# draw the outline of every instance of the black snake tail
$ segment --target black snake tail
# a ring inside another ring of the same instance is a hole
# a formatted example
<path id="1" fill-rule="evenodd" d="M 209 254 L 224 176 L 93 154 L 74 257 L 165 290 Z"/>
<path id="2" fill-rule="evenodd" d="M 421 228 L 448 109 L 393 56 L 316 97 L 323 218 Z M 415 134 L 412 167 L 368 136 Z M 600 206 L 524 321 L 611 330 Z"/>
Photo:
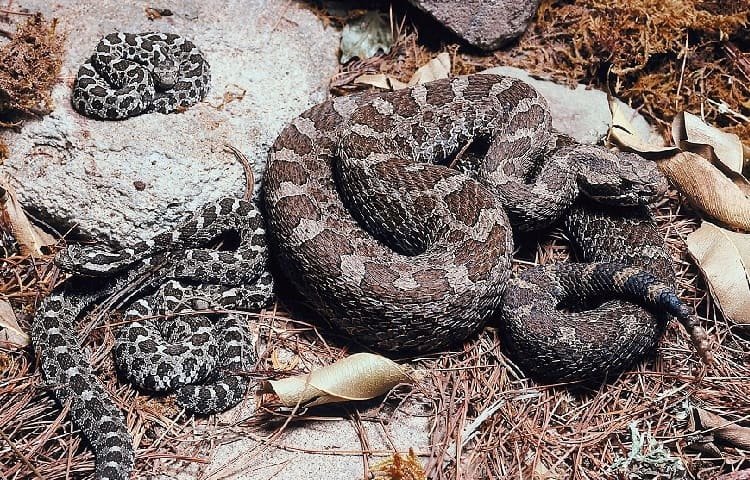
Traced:
<path id="1" fill-rule="evenodd" d="M 574 380 L 597 377 L 618 372 L 629 366 L 655 345 L 665 328 L 670 314 L 685 322 L 692 318 L 692 311 L 679 298 L 672 287 L 649 272 L 625 264 L 604 262 L 600 263 L 566 263 L 535 267 L 525 271 L 517 278 L 510 281 L 505 293 L 502 311 L 501 334 L 509 355 L 526 373 L 541 379 Z M 656 314 L 657 322 L 637 311 L 636 306 L 626 302 L 632 302 L 648 309 Z"/>
<path id="2" fill-rule="evenodd" d="M 557 264 L 549 267 L 558 277 L 558 282 L 563 288 L 563 294 L 558 298 L 562 301 L 568 300 L 572 303 L 582 300 L 599 298 L 608 295 L 637 303 L 656 312 L 664 312 L 679 318 L 689 317 L 692 313 L 691 309 L 684 304 L 675 293 L 674 288 L 658 278 L 652 273 L 639 268 L 616 262 L 605 262 L 603 263 L 577 263 Z"/>

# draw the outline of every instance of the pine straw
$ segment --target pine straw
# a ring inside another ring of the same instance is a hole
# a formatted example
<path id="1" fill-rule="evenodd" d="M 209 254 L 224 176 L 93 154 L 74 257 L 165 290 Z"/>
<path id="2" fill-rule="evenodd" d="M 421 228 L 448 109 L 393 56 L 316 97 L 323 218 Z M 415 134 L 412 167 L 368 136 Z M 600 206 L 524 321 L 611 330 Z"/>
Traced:
<path id="1" fill-rule="evenodd" d="M 684 330 L 673 323 L 660 344 L 656 355 L 606 384 L 594 386 L 541 386 L 521 377 L 502 355 L 496 332 L 486 331 L 480 340 L 467 345 L 461 354 L 447 355 L 438 360 L 435 368 L 444 373 L 435 377 L 440 407 L 432 440 L 434 446 L 429 471 L 435 479 L 506 478 L 587 478 L 616 477 L 609 469 L 617 457 L 626 457 L 629 451 L 629 423 L 635 422 L 639 431 L 646 431 L 665 445 L 696 478 L 712 478 L 723 470 L 750 466 L 745 452 L 730 448 L 723 450 L 724 459 L 705 459 L 689 449 L 691 431 L 687 428 L 686 412 L 690 406 L 699 406 L 718 413 L 729 420 L 747 423 L 750 418 L 750 367 L 747 362 L 749 348 L 747 340 L 735 335 L 730 324 L 719 315 L 699 278 L 698 272 L 688 259 L 684 240 L 687 234 L 697 228 L 697 216 L 674 193 L 659 209 L 659 227 L 673 255 L 683 300 L 695 307 L 712 335 L 719 339 L 715 364 L 707 368 L 699 361 Z M 540 244 L 530 264 L 561 261 L 568 251 L 562 240 L 552 239 Z M 494 412 L 483 424 L 471 430 L 472 438 L 465 442 L 462 465 L 445 464 L 445 458 L 455 458 L 456 447 L 465 441 L 467 424 L 488 410 Z M 660 477 L 643 476 L 634 478 L 672 478 L 665 474 Z M 526 262 L 516 262 L 517 267 L 526 268 Z"/>
<path id="2" fill-rule="evenodd" d="M 359 426 L 366 421 L 386 422 L 406 398 L 430 404 L 432 430 L 429 451 L 416 452 L 427 456 L 427 478 L 444 479 L 505 478 L 600 478 L 618 457 L 627 456 L 631 442 L 628 425 L 635 421 L 639 432 L 647 431 L 668 448 L 696 478 L 711 478 L 719 472 L 749 466 L 745 453 L 726 446 L 722 459 L 705 458 L 688 448 L 692 438 L 684 415 L 689 405 L 700 406 L 734 421 L 745 423 L 750 419 L 750 372 L 747 340 L 740 339 L 715 308 L 685 252 L 684 237 L 697 226 L 697 216 L 674 192 L 659 208 L 658 223 L 673 255 L 684 300 L 695 307 L 712 335 L 719 339 L 715 364 L 707 369 L 697 359 L 684 330 L 672 324 L 659 347 L 657 354 L 619 377 L 599 386 L 543 386 L 522 377 L 503 355 L 496 330 L 492 327 L 457 351 L 418 359 L 414 365 L 428 374 L 412 393 L 401 389 L 381 401 L 308 411 L 282 409 L 267 394 L 258 415 L 196 421 L 179 410 L 171 397 L 153 397 L 140 393 L 116 378 L 110 353 L 116 321 L 95 330 L 85 344 L 91 351 L 92 362 L 118 405 L 123 409 L 137 444 L 137 479 L 166 467 L 183 469 L 187 463 L 207 464 L 216 444 L 247 436 L 262 442 L 244 461 L 250 462 L 268 448 L 278 448 L 299 453 L 325 453 L 332 456 L 330 469 L 335 470 L 337 455 L 362 456 L 364 465 L 371 465 L 370 454 L 385 455 L 388 451 L 372 451 L 363 432 L 361 450 L 320 451 L 283 442 L 280 433 L 293 423 L 301 424 L 317 415 L 343 415 Z M 60 410 L 42 384 L 29 352 L 0 347 L 3 377 L 0 383 L 0 422 L 4 442 L 0 448 L 0 473 L 6 478 L 62 478 L 92 473 L 94 459 L 64 411 Z M 347 347 L 343 339 L 292 318 L 277 306 L 258 315 L 248 315 L 248 321 L 257 326 L 264 352 L 254 378 L 280 378 L 335 361 L 357 347 Z M 59 281 L 58 271 L 45 262 L 22 258 L 7 258 L 2 269 L 2 290 L 20 310 L 29 313 L 40 293 Z M 550 233 L 534 248 L 526 248 L 513 264 L 517 271 L 533 264 L 565 260 L 568 248 L 559 232 Z M 257 398 L 245 401 L 250 408 Z M 478 416 L 484 420 L 470 427 Z"/>

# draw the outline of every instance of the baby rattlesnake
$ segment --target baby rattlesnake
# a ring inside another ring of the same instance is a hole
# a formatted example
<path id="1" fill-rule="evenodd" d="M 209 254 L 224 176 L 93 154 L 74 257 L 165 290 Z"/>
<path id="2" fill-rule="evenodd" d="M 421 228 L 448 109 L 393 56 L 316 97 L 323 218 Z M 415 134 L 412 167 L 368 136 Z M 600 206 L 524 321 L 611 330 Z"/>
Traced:
<path id="1" fill-rule="evenodd" d="M 164 113 L 170 113 L 184 109 L 202 100 L 208 93 L 210 81 L 210 68 L 201 51 L 190 41 L 177 34 L 153 32 L 141 33 L 112 33 L 102 38 L 97 45 L 94 53 L 79 69 L 72 92 L 72 103 L 75 109 L 84 115 L 99 119 L 116 120 L 154 111 Z"/>
<path id="2" fill-rule="evenodd" d="M 255 363 L 250 334 L 237 314 L 211 314 L 212 309 L 259 310 L 271 300 L 273 286 L 272 279 L 265 269 L 267 257 L 263 219 L 252 203 L 229 197 L 205 208 L 174 230 L 161 233 L 146 241 L 116 252 L 71 246 L 59 254 L 56 261 L 64 269 L 77 274 L 41 303 L 32 325 L 32 336 L 45 381 L 61 404 L 70 403 L 71 417 L 91 443 L 96 456 L 96 477 L 102 479 L 128 479 L 134 460 L 132 442 L 122 415 L 92 371 L 76 336 L 75 324 L 82 311 L 94 302 L 120 290 L 147 272 L 151 274 L 131 297 L 156 288 L 152 295 L 136 300 L 125 313 L 126 325 L 118 331 L 114 350 L 116 363 L 125 376 L 143 388 L 154 391 L 177 390 L 177 402 L 194 413 L 207 414 L 225 410 L 237 404 L 244 396 L 249 381 L 242 375 Z M 216 251 L 211 244 L 231 232 L 239 238 L 237 249 Z M 178 315 L 190 310 L 206 311 L 198 316 Z M 157 314 L 167 318 L 156 319 Z"/>

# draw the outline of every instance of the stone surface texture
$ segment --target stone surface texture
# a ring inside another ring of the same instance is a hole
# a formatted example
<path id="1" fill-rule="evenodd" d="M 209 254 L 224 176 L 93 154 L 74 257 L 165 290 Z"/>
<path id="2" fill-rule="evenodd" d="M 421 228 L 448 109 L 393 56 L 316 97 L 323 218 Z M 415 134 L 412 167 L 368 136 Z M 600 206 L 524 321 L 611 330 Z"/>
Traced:
<path id="1" fill-rule="evenodd" d="M 540 0 L 466 0 L 462 1 L 430 0 L 409 0 L 409 2 L 430 15 L 469 44 L 484 50 L 493 50 L 500 47 L 521 35 L 534 15 Z"/>
<path id="2" fill-rule="evenodd" d="M 261 429 L 251 436 L 238 433 L 232 441 L 222 442 L 213 450 L 210 464 L 193 463 L 186 466 L 181 462 L 172 465 L 165 463 L 155 478 L 159 480 L 187 480 L 199 478 L 211 479 L 256 480 L 278 479 L 293 480 L 323 479 L 328 480 L 350 480 L 371 478 L 365 468 L 362 451 L 370 451 L 367 464 L 370 469 L 395 452 L 405 456 L 412 448 L 424 466 L 428 449 L 430 433 L 428 422 L 430 412 L 425 404 L 409 400 L 393 412 L 378 414 L 376 410 L 359 412 L 360 422 L 327 416 L 324 409 L 319 415 L 310 412 L 317 420 L 297 420 L 284 427 L 278 436 L 275 429 Z M 228 425 L 241 425 L 248 418 L 240 407 L 222 415 L 221 421 Z M 217 427 L 210 425 L 204 427 L 208 436 Z M 273 438 L 271 444 L 263 442 L 264 438 Z M 340 415 L 341 410 L 336 409 L 334 415 Z"/>
<path id="3" fill-rule="evenodd" d="M 55 111 L 39 120 L 27 122 L 20 134 L 3 132 L 3 139 L 11 146 L 11 153 L 3 168 L 17 190 L 23 205 L 63 232 L 73 227 L 83 238 L 119 245 L 131 244 L 179 221 L 184 215 L 221 196 L 242 196 L 246 184 L 241 165 L 224 146 L 229 143 L 245 154 L 254 166 L 256 183 L 260 179 L 268 148 L 284 124 L 307 108 L 326 99 L 329 78 L 336 72 L 339 31 L 326 27 L 303 3 L 278 0 L 162 1 L 157 7 L 170 9 L 175 15 L 149 21 L 144 8 L 154 6 L 150 2 L 22 0 L 13 4 L 15 9 L 26 8 L 60 20 L 59 29 L 67 33 L 67 53 L 62 72 L 62 81 L 54 88 Z M 162 31 L 179 33 L 198 45 L 212 66 L 211 90 L 205 101 L 180 114 L 148 114 L 122 121 L 96 121 L 80 115 L 70 105 L 71 86 L 79 65 L 90 55 L 99 39 L 112 31 L 131 32 Z"/>

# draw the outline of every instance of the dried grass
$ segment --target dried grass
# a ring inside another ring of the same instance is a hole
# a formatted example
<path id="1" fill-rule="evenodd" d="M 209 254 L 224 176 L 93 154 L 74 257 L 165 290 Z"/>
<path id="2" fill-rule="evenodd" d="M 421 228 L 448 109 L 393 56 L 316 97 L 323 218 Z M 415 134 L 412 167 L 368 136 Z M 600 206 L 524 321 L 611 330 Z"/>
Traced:
<path id="1" fill-rule="evenodd" d="M 57 29 L 57 20 L 47 21 L 39 14 L 33 15 L 2 10 L 0 14 L 7 16 L 13 14 L 24 19 L 13 34 L 4 33 L 12 39 L 0 48 L 0 128 L 15 128 L 20 126 L 19 115 L 42 115 L 50 112 L 53 108 L 51 96 L 52 86 L 56 83 L 62 64 L 64 39 Z M 0 162 L 9 156 L 8 146 L 0 138 Z"/>
<path id="2" fill-rule="evenodd" d="M 581 0 L 573 2 L 564 0 L 542 0 L 534 23 L 513 48 L 496 53 L 491 60 L 566 79 L 570 82 L 583 82 L 608 90 L 641 111 L 655 124 L 666 126 L 675 114 L 683 110 L 704 115 L 707 121 L 746 138 L 750 133 L 747 116 L 750 111 L 750 93 L 742 61 L 749 58 L 750 42 L 746 27 L 750 22 L 750 13 L 744 0 L 711 0 L 705 1 L 659 0 Z M 727 50 L 737 52 L 736 58 L 726 55 Z"/>

